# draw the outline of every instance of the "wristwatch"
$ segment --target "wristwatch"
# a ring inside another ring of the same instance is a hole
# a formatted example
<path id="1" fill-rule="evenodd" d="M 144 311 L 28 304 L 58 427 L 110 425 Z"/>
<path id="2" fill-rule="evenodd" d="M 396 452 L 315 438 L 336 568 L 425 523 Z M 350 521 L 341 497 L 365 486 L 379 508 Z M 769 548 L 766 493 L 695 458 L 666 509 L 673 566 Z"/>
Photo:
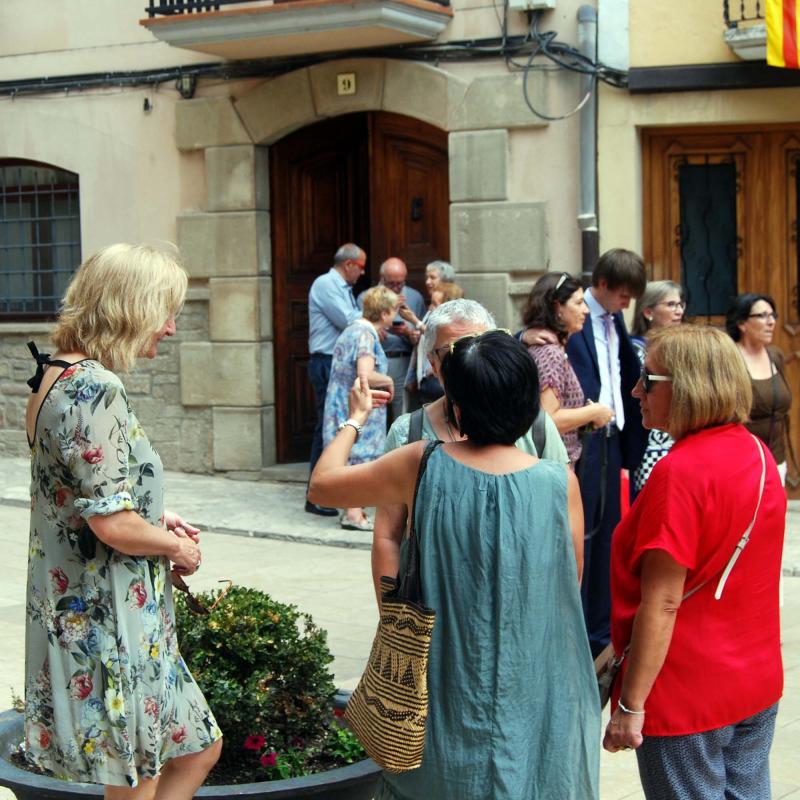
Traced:
<path id="1" fill-rule="evenodd" d="M 364 427 L 355 420 L 356 419 L 349 418 L 338 426 L 337 433 L 349 426 L 353 428 L 356 432 L 356 442 L 361 434 Z"/>

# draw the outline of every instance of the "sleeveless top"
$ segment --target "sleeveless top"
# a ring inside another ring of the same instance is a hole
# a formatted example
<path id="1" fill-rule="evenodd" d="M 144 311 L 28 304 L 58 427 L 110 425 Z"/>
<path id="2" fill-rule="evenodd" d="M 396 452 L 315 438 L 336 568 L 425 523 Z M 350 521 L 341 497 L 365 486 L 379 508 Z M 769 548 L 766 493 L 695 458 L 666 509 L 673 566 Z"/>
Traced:
<path id="1" fill-rule="evenodd" d="M 424 602 L 438 613 L 428 662 L 429 714 L 422 767 L 399 775 L 385 774 L 374 800 L 425 798 L 448 800 L 518 800 L 525 798 L 557 798 L 561 800 L 591 800 L 598 797 L 600 714 L 596 681 L 583 621 L 575 561 L 567 513 L 566 467 L 544 459 L 528 469 L 501 475 L 480 472 L 457 461 L 440 448 L 433 453 L 419 489 L 416 514 Z"/>

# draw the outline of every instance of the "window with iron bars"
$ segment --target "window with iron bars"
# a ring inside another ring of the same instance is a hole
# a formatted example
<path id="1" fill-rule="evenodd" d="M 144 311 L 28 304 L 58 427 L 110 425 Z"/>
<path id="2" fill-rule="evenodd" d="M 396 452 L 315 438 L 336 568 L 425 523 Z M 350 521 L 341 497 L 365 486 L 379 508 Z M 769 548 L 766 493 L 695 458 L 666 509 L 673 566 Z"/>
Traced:
<path id="1" fill-rule="evenodd" d="M 59 303 L 74 272 L 80 263 L 81 247 L 80 236 L 79 175 L 54 166 L 31 161 L 0 159 L 0 320 L 31 320 L 55 317 Z"/>

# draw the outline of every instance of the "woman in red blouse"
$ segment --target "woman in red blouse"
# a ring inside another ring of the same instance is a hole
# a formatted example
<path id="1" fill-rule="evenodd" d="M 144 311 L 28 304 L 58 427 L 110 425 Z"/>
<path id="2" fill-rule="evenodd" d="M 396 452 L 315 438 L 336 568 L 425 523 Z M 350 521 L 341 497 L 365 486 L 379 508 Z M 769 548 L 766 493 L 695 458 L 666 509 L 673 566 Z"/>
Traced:
<path id="1" fill-rule="evenodd" d="M 617 528 L 612 539 L 612 643 L 616 654 L 627 652 L 618 675 L 603 746 L 610 751 L 635 748 L 647 800 L 674 798 L 770 797 L 768 757 L 783 680 L 779 627 L 778 586 L 787 501 L 771 453 L 743 427 L 751 405 L 750 379 L 733 342 L 717 329 L 689 325 L 661 330 L 651 337 L 642 375 L 632 394 L 640 400 L 645 428 L 667 430 L 676 441 L 670 453 L 658 463 L 630 511 Z M 752 523 L 749 540 L 736 561 L 732 557 Z"/>

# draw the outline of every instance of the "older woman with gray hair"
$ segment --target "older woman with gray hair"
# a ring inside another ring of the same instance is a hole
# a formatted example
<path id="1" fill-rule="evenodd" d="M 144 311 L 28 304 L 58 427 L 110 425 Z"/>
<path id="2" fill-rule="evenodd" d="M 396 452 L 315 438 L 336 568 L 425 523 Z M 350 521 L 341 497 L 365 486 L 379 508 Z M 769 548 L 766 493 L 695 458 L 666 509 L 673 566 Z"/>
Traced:
<path id="1" fill-rule="evenodd" d="M 644 364 L 647 348 L 647 338 L 650 334 L 667 327 L 678 325 L 682 322 L 686 305 L 681 285 L 669 280 L 648 282 L 642 297 L 637 300 L 632 331 L 631 341 L 640 363 Z M 636 491 L 641 491 L 656 463 L 668 453 L 674 442 L 672 438 L 666 431 L 651 429 L 649 433 L 646 448 L 639 465 L 634 471 L 633 478 Z"/>
<path id="2" fill-rule="evenodd" d="M 423 403 L 435 400 L 443 396 L 443 391 L 438 380 L 433 374 L 424 349 L 419 341 L 411 355 L 410 365 L 405 384 L 408 411 L 413 411 Z M 434 293 L 444 284 L 452 284 L 455 280 L 455 270 L 450 263 L 442 260 L 435 260 L 427 264 L 425 272 L 425 285 L 429 298 L 429 308 L 422 320 L 417 319 L 408 309 L 401 309 L 402 316 L 424 334 L 429 316 L 437 304 L 434 299 Z"/>

